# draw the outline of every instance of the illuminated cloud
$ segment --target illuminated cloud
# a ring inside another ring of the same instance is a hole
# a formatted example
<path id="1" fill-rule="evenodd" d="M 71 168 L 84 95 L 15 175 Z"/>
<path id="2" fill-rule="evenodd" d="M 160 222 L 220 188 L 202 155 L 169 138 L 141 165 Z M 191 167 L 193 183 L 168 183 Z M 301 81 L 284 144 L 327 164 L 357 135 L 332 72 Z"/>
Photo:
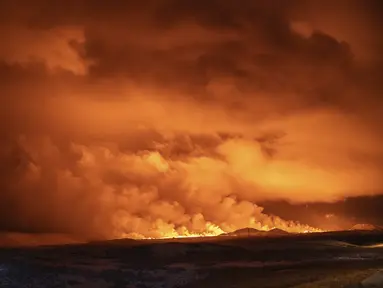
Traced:
<path id="1" fill-rule="evenodd" d="M 3 1 L 0 7 L 1 18 L 0 78 L 0 130 L 2 138 L 0 189 L 0 228 L 21 231 L 64 232 L 93 237 L 159 237 L 200 233 L 213 234 L 249 226 L 260 229 L 276 227 L 293 231 L 311 229 L 306 226 L 265 214 L 257 203 L 267 200 L 286 200 L 292 203 L 331 202 L 352 196 L 380 194 L 383 186 L 380 174 L 382 167 L 380 95 L 383 87 L 379 78 L 382 68 L 378 53 L 382 38 L 378 32 L 375 2 L 340 1 L 335 7 L 311 1 L 245 1 L 240 5 L 233 1 L 184 2 L 165 0 L 141 4 L 136 1 L 112 2 L 102 6 L 90 1 L 65 3 L 43 1 L 33 5 L 16 5 L 14 1 Z M 324 23 L 322 15 L 329 16 Z"/>

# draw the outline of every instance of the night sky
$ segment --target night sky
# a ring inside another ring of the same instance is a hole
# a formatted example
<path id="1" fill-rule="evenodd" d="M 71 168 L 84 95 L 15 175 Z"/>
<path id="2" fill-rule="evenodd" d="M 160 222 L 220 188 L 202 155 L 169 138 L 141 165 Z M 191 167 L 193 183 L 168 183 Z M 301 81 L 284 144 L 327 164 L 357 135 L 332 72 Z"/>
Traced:
<path id="1" fill-rule="evenodd" d="M 0 7 L 0 230 L 31 233 L 65 233 L 87 238 L 146 237 L 171 237 L 181 235 L 213 235 L 246 227 L 266 230 L 275 227 L 294 232 L 319 229 L 346 229 L 357 223 L 383 224 L 383 61 L 382 0 L 363 0 L 312 1 L 308 0 L 207 0 L 109 1 L 73 0 L 2 0 Z"/>

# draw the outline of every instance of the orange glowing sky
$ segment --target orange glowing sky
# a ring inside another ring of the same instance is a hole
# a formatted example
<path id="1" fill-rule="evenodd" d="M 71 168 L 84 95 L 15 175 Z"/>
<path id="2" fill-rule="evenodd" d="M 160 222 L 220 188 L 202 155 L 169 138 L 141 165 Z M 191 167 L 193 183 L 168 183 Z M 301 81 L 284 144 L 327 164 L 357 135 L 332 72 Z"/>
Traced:
<path id="1" fill-rule="evenodd" d="M 216 234 L 246 227 L 261 229 L 279 228 L 297 232 L 312 229 L 303 220 L 301 224 L 265 213 L 260 202 L 285 200 L 293 205 L 321 202 L 335 202 L 351 197 L 381 194 L 383 190 L 382 169 L 381 101 L 382 83 L 379 78 L 382 69 L 379 1 L 338 1 L 336 5 L 325 1 L 242 1 L 240 6 L 236 1 L 147 1 L 146 5 L 131 1 L 116 1 L 100 4 L 90 1 L 73 1 L 72 5 L 42 0 L 32 5 L 25 1 L 3 1 L 0 5 L 0 92 L 1 141 L 0 212 L 0 221 L 0 230 L 67 233 L 87 237 L 164 237 L 177 235 Z"/>

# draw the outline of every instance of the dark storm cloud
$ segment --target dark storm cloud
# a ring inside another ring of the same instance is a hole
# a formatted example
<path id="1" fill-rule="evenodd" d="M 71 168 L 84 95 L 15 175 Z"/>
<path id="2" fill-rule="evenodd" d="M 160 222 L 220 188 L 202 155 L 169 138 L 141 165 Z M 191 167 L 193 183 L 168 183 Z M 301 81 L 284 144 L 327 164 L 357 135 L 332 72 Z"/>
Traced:
<path id="1" fill-rule="evenodd" d="M 90 73 L 95 76 L 111 77 L 123 74 L 139 81 L 150 82 L 171 87 L 179 85 L 183 88 L 198 88 L 204 90 L 207 84 L 219 76 L 232 77 L 237 89 L 265 90 L 276 89 L 298 91 L 316 90 L 315 87 L 304 87 L 313 84 L 313 80 L 331 71 L 333 81 L 335 76 L 341 77 L 352 59 L 352 55 L 347 44 L 319 32 L 305 39 L 291 30 L 291 12 L 298 7 L 295 1 L 243 1 L 240 6 L 234 1 L 154 1 L 143 4 L 129 1 L 112 1 L 107 5 L 96 2 L 78 1 L 64 5 L 47 1 L 41 1 L 32 7 L 18 5 L 10 2 L 11 10 L 24 20 L 24 24 L 35 29 L 46 29 L 63 25 L 79 25 L 84 27 L 86 40 L 81 52 L 83 57 L 91 62 Z M 324 78 L 320 88 L 330 90 L 334 84 Z"/>

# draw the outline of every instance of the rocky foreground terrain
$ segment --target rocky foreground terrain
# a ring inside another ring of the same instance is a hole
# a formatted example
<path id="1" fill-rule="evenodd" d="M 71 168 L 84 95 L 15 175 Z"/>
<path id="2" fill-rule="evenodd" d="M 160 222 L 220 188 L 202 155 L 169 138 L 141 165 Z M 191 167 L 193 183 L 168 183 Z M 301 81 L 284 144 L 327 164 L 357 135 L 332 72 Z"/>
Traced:
<path id="1" fill-rule="evenodd" d="M 218 287 L 237 287 L 241 288 L 262 287 L 371 287 L 349 285 L 363 285 L 361 281 L 383 268 L 383 233 L 376 231 L 349 231 L 345 232 L 297 235 L 278 233 L 260 237 L 253 236 L 243 237 L 233 236 L 192 239 L 150 240 L 138 241 L 127 239 L 93 243 L 52 246 L 4 248 L 0 249 L 0 287 L 101 287 L 125 287 L 154 288 L 197 287 L 201 288 Z"/>

